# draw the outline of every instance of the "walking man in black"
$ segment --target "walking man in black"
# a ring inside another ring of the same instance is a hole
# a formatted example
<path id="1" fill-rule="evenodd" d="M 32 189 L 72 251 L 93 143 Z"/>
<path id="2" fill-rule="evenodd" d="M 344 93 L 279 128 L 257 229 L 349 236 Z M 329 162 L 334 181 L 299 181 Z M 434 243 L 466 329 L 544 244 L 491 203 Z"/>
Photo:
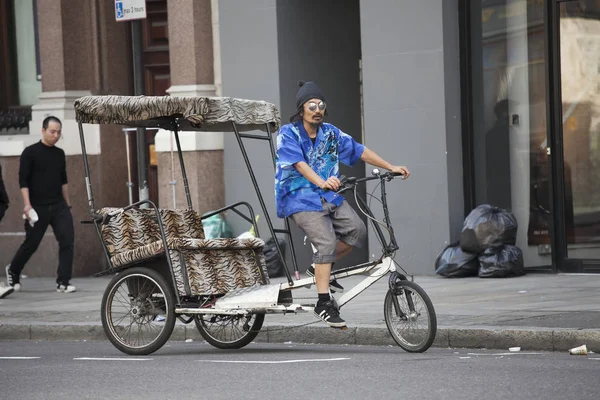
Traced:
<path id="1" fill-rule="evenodd" d="M 74 233 L 73 220 L 70 209 L 65 154 L 63 150 L 55 146 L 61 136 L 62 130 L 62 123 L 58 118 L 51 116 L 44 119 L 42 127 L 42 141 L 25 148 L 20 159 L 19 181 L 24 204 L 26 238 L 23 244 L 19 248 L 12 261 L 6 268 L 7 282 L 16 292 L 21 290 L 20 278 L 21 272 L 30 258 L 38 247 L 49 225 L 53 228 L 54 234 L 59 244 L 59 264 L 57 274 L 57 291 L 64 293 L 75 292 L 76 288 L 70 284 L 72 270 L 74 243 Z M 35 221 L 35 213 L 39 219 Z"/>
<path id="2" fill-rule="evenodd" d="M 4 184 L 2 176 L 2 169 L 0 164 L 0 221 L 3 219 L 5 212 L 8 207 L 9 203 L 9 199 Z M 4 284 L 0 282 L 0 299 L 4 298 L 12 293 L 14 289 L 9 286 L 4 286 Z"/>

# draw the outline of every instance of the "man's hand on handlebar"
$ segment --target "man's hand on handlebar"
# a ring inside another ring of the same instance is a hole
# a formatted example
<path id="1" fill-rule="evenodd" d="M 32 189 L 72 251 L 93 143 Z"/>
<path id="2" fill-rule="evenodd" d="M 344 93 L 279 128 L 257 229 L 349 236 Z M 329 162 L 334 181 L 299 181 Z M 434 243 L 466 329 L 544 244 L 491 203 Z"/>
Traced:
<path id="1" fill-rule="evenodd" d="M 403 180 L 408 178 L 410 175 L 410 173 L 406 166 L 392 166 L 391 170 L 389 171 L 402 175 Z"/>
<path id="2" fill-rule="evenodd" d="M 323 181 L 323 183 L 320 187 L 322 189 L 335 191 L 339 189 L 342 183 L 341 182 L 339 178 L 334 176 L 330 176 L 326 181 Z"/>

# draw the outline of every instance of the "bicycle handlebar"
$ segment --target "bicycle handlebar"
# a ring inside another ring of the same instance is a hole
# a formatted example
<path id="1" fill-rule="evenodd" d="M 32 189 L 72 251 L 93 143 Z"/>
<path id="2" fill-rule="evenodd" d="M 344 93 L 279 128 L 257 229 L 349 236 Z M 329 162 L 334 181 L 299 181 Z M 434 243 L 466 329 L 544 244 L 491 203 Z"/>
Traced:
<path id="1" fill-rule="evenodd" d="M 349 190 L 353 190 L 359 210 L 372 222 L 377 237 L 382 245 L 384 250 L 384 254 L 389 255 L 394 253 L 399 247 L 396 241 L 387 205 L 385 186 L 385 182 L 390 181 L 398 176 L 404 176 L 401 173 L 389 172 L 382 173 L 378 170 L 373 170 L 373 175 L 368 177 L 361 178 L 340 176 L 341 185 L 335 193 L 340 194 Z M 380 179 L 381 201 L 384 217 L 383 222 L 376 219 L 369 206 L 358 194 L 355 189 L 359 183 Z M 389 240 L 385 238 L 380 225 L 384 227 L 390 234 Z"/>
<path id="2" fill-rule="evenodd" d="M 390 181 L 396 177 L 404 175 L 402 173 L 389 172 L 383 173 L 368 177 L 361 178 L 340 176 L 341 187 L 335 192 L 339 194 L 353 188 L 355 186 L 360 183 L 377 179 Z"/>

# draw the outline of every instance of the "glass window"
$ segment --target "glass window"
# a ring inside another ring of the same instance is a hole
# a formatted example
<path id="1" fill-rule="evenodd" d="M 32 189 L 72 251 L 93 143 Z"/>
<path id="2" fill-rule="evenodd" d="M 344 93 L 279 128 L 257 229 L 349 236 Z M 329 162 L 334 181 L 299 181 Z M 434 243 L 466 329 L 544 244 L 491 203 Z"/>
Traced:
<path id="1" fill-rule="evenodd" d="M 569 258 L 600 258 L 600 100 L 600 85 L 598 79 L 600 68 L 600 0 L 575 0 L 559 4 L 561 93 L 562 102 L 563 142 L 565 197 L 565 221 Z"/>
<path id="2" fill-rule="evenodd" d="M 551 243 L 550 228 L 550 188 L 551 176 L 549 168 L 546 123 L 546 98 L 544 0 L 473 0 L 470 7 L 471 35 L 472 106 L 475 188 L 476 203 L 494 205 L 512 211 L 519 222 L 517 244 L 523 251 L 526 266 L 552 265 L 548 247 Z"/>
<path id="3" fill-rule="evenodd" d="M 18 73 L 19 87 L 19 99 L 20 105 L 32 105 L 37 103 L 38 96 L 41 92 L 41 83 L 38 79 L 37 63 L 36 58 L 36 42 L 34 24 L 34 9 L 33 0 L 20 0 L 14 2 L 16 40 Z"/>

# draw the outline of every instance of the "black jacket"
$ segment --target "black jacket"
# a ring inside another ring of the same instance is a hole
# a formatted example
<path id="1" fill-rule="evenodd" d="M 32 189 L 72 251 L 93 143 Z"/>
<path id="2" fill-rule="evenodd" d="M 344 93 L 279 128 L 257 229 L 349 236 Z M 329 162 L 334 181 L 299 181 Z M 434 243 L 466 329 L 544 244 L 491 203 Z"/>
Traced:
<path id="1" fill-rule="evenodd" d="M 9 202 L 9 200 L 2 177 L 2 169 L 0 164 L 0 204 L 7 206 L 8 206 Z"/>

